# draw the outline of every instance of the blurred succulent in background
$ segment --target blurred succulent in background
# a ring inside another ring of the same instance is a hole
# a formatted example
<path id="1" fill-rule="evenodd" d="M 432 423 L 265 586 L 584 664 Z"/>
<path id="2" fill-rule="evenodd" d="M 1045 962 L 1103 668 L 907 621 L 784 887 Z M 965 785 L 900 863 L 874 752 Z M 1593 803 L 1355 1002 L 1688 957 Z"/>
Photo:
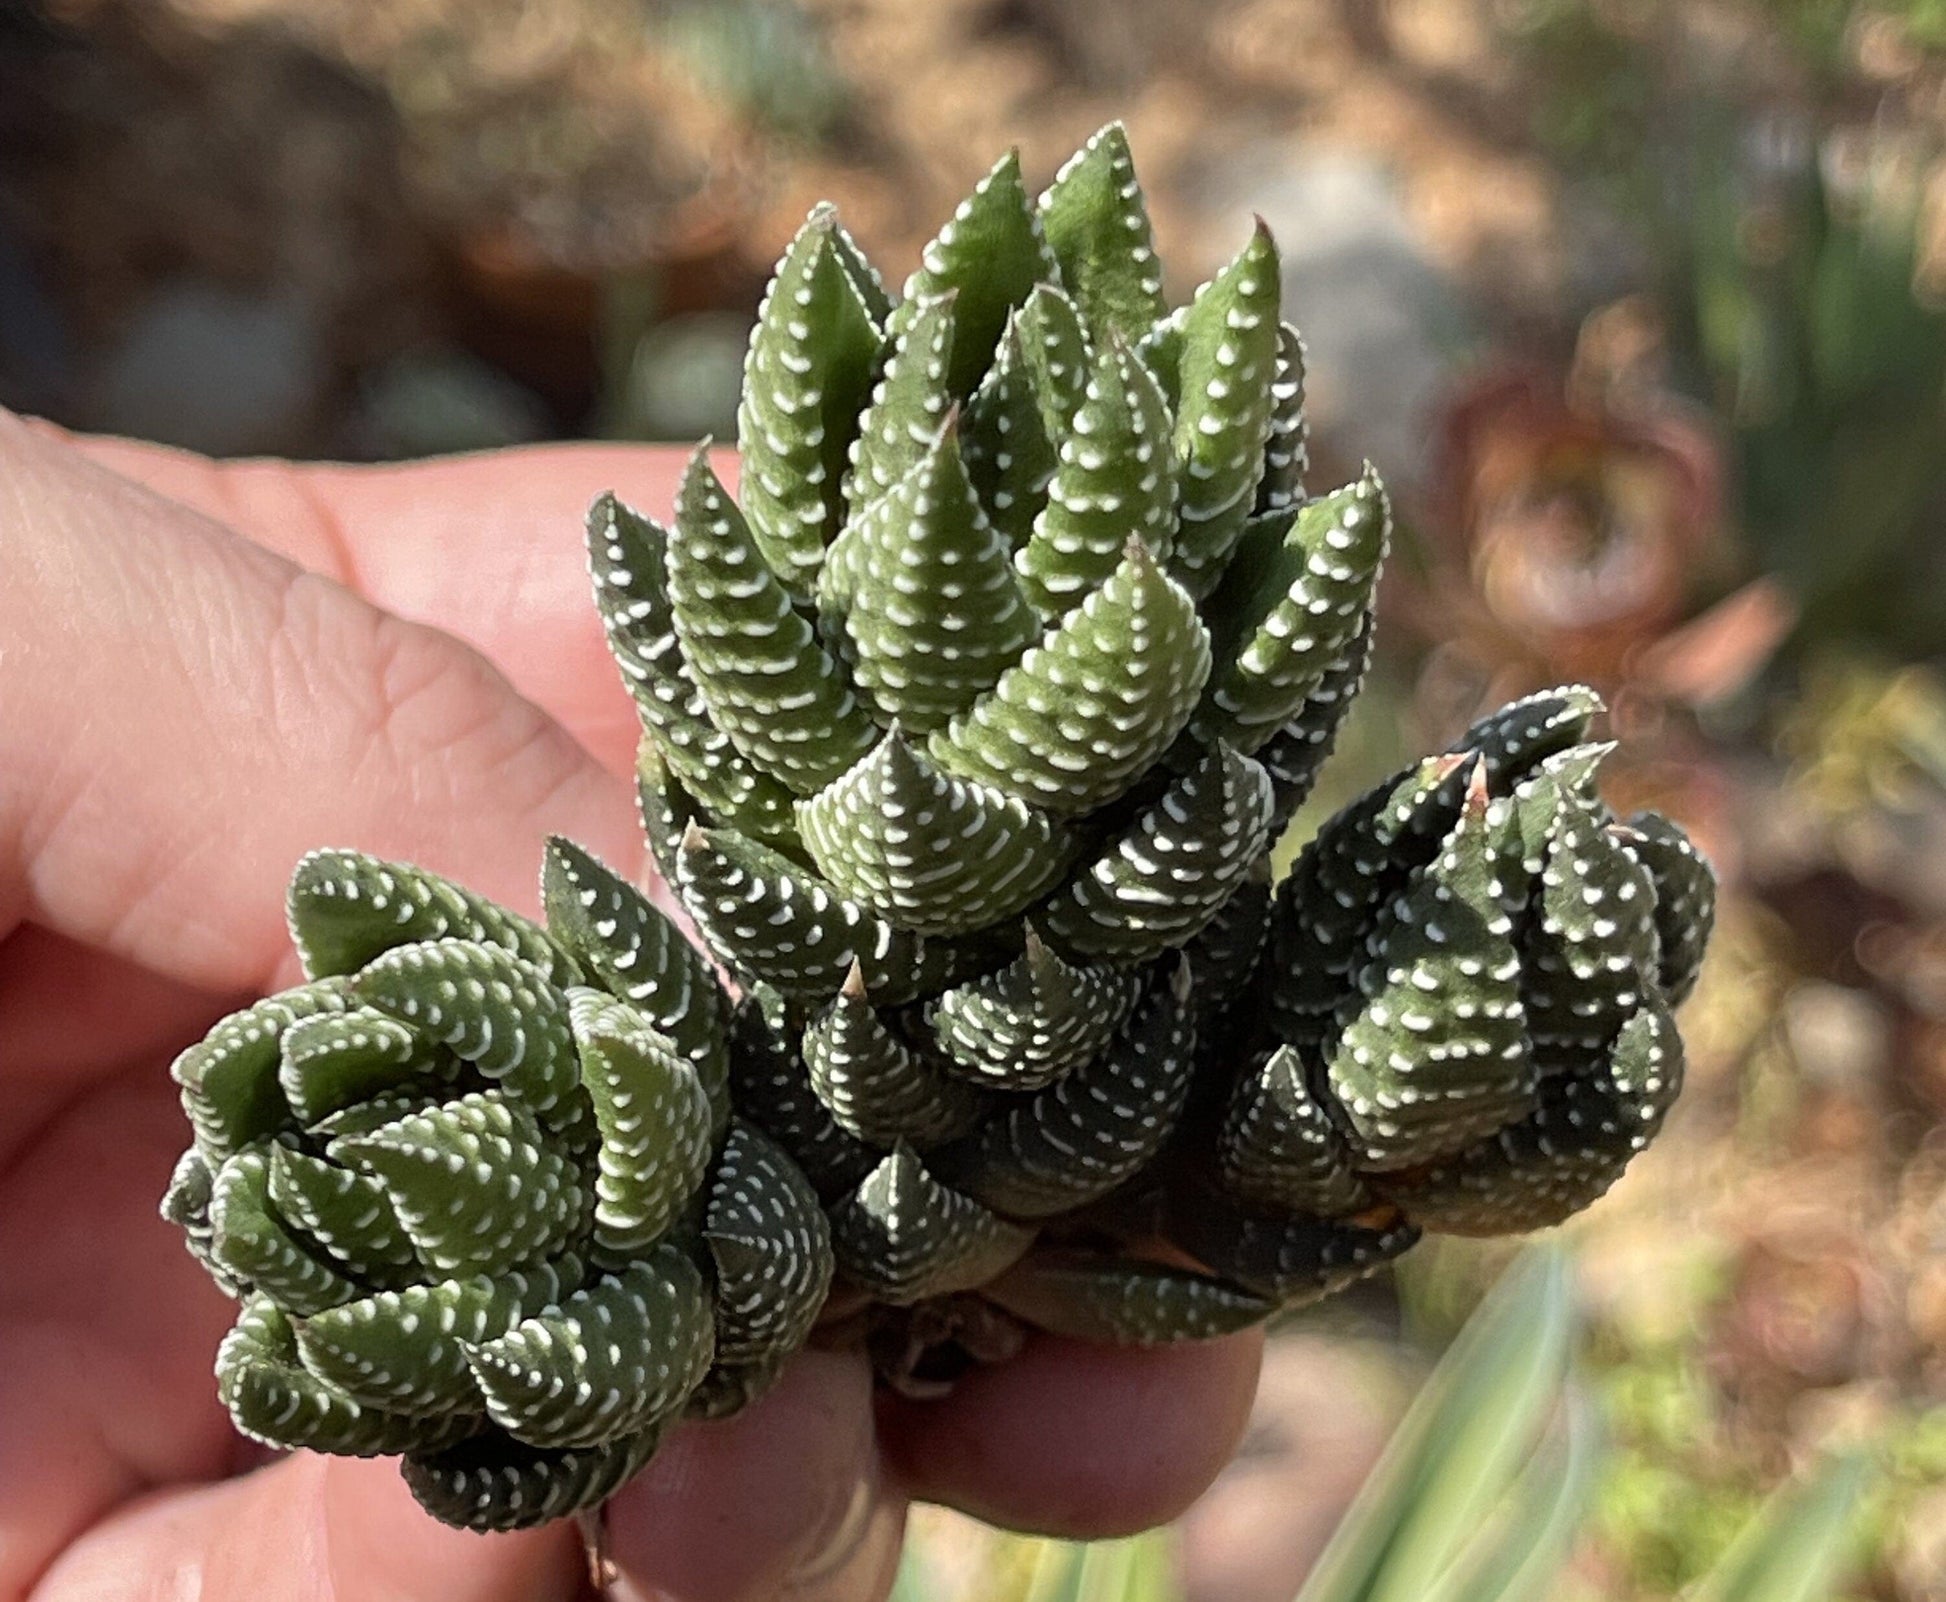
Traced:
<path id="1" fill-rule="evenodd" d="M 1526 97 L 1542 145 L 1597 182 L 1653 257 L 1678 376 L 1715 411 L 1727 449 L 1730 507 L 1755 568 L 1776 576 L 1801 609 L 1800 641 L 1838 640 L 1907 657 L 1930 655 L 1945 645 L 1946 470 L 1936 444 L 1946 430 L 1946 324 L 1935 195 L 1941 166 L 1937 6 L 1825 0 L 1803 5 L 1702 8 L 1655 2 L 1623 11 L 1581 0 L 1525 0 L 1505 10 L 1505 40 L 1533 69 Z"/>
<path id="2" fill-rule="evenodd" d="M 1921 282 L 1921 186 L 1928 152 L 1866 132 L 1815 140 L 1807 130 L 1773 122 L 1746 137 L 1741 161 L 1723 163 L 1698 209 L 1695 300 L 1699 346 L 1734 430 L 1743 521 L 1765 560 L 1801 596 L 1812 628 L 1919 655 L 1946 645 L 1946 610 L 1939 602 L 1940 559 L 1946 525 L 1946 465 L 1937 446 L 1946 433 L 1946 307 Z"/>
<path id="3" fill-rule="evenodd" d="M 827 206 L 815 210 L 780 262 L 750 341 L 739 424 L 741 506 L 698 450 L 667 529 L 603 496 L 588 523 L 597 606 L 644 724 L 639 787 L 651 851 L 739 996 L 734 1006 L 643 897 L 564 841 L 549 848 L 545 930 L 406 866 L 323 852 L 298 869 L 290 921 L 312 983 L 227 1020 L 177 1064 L 197 1138 L 168 1208 L 245 1309 L 219 1370 L 241 1425 L 276 1443 L 408 1454 L 408 1477 L 436 1515 L 476 1526 L 530 1523 L 605 1497 L 677 1415 L 739 1406 L 806 1337 L 836 1266 L 833 1338 L 860 1325 L 888 1382 L 926 1391 L 1035 1326 L 1082 1338 L 1145 1344 L 1212 1336 L 1328 1293 L 1406 1251 L 1425 1229 L 1488 1235 L 1552 1225 L 1598 1197 L 1656 1132 L 1682 1081 L 1673 1009 L 1693 983 L 1713 916 L 1711 873 L 1678 828 L 1653 814 L 1618 822 L 1596 794 L 1598 698 L 1577 686 L 1515 702 L 1341 810 L 1273 887 L 1268 848 L 1315 778 L 1367 663 L 1390 510 L 1375 472 L 1321 496 L 1307 489 L 1301 340 L 1280 318 L 1277 250 L 1263 227 L 1187 307 L 1168 309 L 1126 140 L 1111 124 L 1034 201 L 1006 156 L 936 236 L 896 304 Z"/>
<path id="4" fill-rule="evenodd" d="M 682 58 L 700 80 L 751 122 L 782 135 L 808 140 L 825 138 L 836 128 L 848 109 L 849 88 L 829 59 L 820 33 L 794 0 L 683 0 L 661 8 L 654 30 L 665 47 Z"/>
<path id="5" fill-rule="evenodd" d="M 1661 340 L 1652 313 L 1638 300 L 1608 308 L 1585 323 L 1566 382 L 1532 366 L 1502 364 L 1475 377 L 1441 412 L 1434 508 L 1435 571 L 1420 605 L 1420 630 L 1446 649 L 1468 649 L 1484 670 L 1514 684 L 1534 674 L 1565 674 L 1603 684 L 1620 684 L 1628 662 L 1684 618 L 1703 584 L 1723 567 L 1721 465 L 1719 447 L 1690 407 L 1664 390 L 1655 371 Z"/>

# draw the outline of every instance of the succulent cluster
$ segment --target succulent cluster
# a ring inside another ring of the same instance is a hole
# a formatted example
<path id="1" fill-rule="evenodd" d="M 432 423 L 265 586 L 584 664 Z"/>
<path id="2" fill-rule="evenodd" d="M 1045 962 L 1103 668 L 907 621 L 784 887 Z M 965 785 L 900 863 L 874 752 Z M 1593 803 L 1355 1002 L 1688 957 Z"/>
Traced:
<path id="1" fill-rule="evenodd" d="M 696 453 L 667 529 L 604 496 L 588 522 L 597 606 L 644 725 L 639 795 L 652 853 L 717 964 L 707 963 L 641 893 L 565 840 L 549 844 L 542 928 L 414 868 L 331 850 L 299 865 L 289 918 L 310 982 L 224 1020 L 175 1067 L 195 1133 L 164 1208 L 243 1308 L 217 1369 L 238 1427 L 273 1444 L 405 1456 L 408 1480 L 435 1516 L 481 1528 L 530 1524 L 601 1501 L 645 1460 L 673 1419 L 727 1413 L 756 1395 L 824 1315 L 861 1318 L 902 1383 L 997 1320 L 1106 1342 L 1159 1343 L 1233 1331 L 1372 1270 L 1431 1230 L 1490 1234 L 1551 1225 L 1597 1197 L 1656 1132 L 1682 1078 L 1672 1009 L 1692 983 L 1712 917 L 1710 872 L 1678 828 L 1652 815 L 1618 823 L 1595 793 L 1597 698 L 1575 687 L 1516 702 L 1338 813 L 1273 886 L 1268 853 L 1313 781 L 1365 670 L 1390 511 L 1375 473 L 1322 496 L 1308 493 L 1301 341 L 1280 315 L 1277 252 L 1263 229 L 1186 307 L 1169 310 L 1125 139 L 1106 128 L 1033 200 L 1007 157 L 942 228 L 896 304 L 828 207 L 815 210 L 780 262 L 751 340 L 740 420 L 741 504 Z"/>

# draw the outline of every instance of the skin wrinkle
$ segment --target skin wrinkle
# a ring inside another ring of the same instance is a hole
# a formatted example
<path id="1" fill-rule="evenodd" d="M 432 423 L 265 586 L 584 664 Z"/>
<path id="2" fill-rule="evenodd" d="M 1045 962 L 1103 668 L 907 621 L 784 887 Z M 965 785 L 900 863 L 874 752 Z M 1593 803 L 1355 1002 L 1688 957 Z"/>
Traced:
<path id="1" fill-rule="evenodd" d="M 120 766 L 120 748 L 101 749 L 100 710 L 75 705 L 84 696 L 136 704 L 162 684 L 202 685 L 217 677 L 227 691 L 250 687 L 254 675 L 210 672 L 231 658 L 224 643 L 240 644 L 281 606 L 276 596 L 294 572 L 269 554 L 252 550 L 200 517 L 181 517 L 166 541 L 155 540 L 151 526 L 169 508 L 159 498 L 86 469 L 94 503 L 110 499 L 111 530 L 59 525 L 50 533 L 22 535 L 30 554 L 43 549 L 43 605 L 24 607 L 30 631 L 36 619 L 68 619 L 53 597 L 88 596 L 87 621 L 51 632 L 87 635 L 86 672 L 78 678 L 57 668 L 64 641 L 43 646 L 41 674 L 70 709 L 67 718 L 40 719 L 35 738 L 16 748 L 28 788 L 28 818 L 18 834 L 26 870 L 26 916 L 59 922 L 57 903 L 75 898 L 109 910 L 95 913 L 100 943 L 123 950 L 141 942 L 154 904 L 178 878 L 199 879 L 212 839 L 206 831 L 149 833 L 117 830 L 109 820 L 121 805 L 120 786 L 102 776 Z M 216 967 L 230 961 L 240 935 L 226 926 L 199 931 L 192 896 L 166 918 L 173 940 L 187 951 L 210 950 Z M 218 741 L 221 720 L 194 697 L 164 697 L 172 715 L 170 732 L 185 750 L 208 749 Z M 58 489 L 32 461 L 11 478 L 31 488 L 39 479 L 46 502 L 61 507 Z M 47 872 L 72 852 L 83 861 L 54 885 Z M 207 792 L 207 775 L 187 767 L 170 778 Z M 149 619 L 168 619 L 173 627 L 142 627 Z M 155 661 L 157 645 L 171 654 L 171 661 Z M 107 845 L 105 855 L 76 835 Z M 62 560 L 78 544 L 86 555 Z"/>
<path id="2" fill-rule="evenodd" d="M 470 652 L 454 652 L 450 639 L 420 625 L 378 614 L 373 623 L 372 678 L 375 690 L 368 741 L 352 741 L 382 749 L 413 785 L 412 805 L 431 811 L 459 800 L 457 778 L 470 772 L 492 771 L 506 798 L 521 811 L 543 812 L 585 774 L 588 757 L 537 709 L 518 699 L 500 676 Z"/>

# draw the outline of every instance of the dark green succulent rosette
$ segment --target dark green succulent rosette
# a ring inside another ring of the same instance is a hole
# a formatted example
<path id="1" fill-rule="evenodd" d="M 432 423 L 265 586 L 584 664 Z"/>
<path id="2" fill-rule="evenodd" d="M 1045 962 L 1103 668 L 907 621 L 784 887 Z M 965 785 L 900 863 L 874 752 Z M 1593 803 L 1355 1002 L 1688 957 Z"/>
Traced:
<path id="1" fill-rule="evenodd" d="M 1375 472 L 1319 494 L 1308 485 L 1302 342 L 1281 314 L 1277 249 L 1262 227 L 1187 305 L 1170 309 L 1124 136 L 1111 125 L 1032 198 L 1009 155 L 942 227 L 895 303 L 828 206 L 813 212 L 780 261 L 752 334 L 739 419 L 740 500 L 697 452 L 666 527 L 604 496 L 587 523 L 596 605 L 643 724 L 639 788 L 649 848 L 735 997 L 638 892 L 562 841 L 549 850 L 545 930 L 409 868 L 326 852 L 299 868 L 291 920 L 312 981 L 225 1021 L 177 1065 L 197 1137 L 167 1203 L 195 1251 L 245 1302 L 219 1371 L 240 1427 L 279 1444 L 406 1455 L 408 1477 L 438 1516 L 486 1527 L 538 1521 L 609 1495 L 676 1418 L 734 1411 L 804 1342 L 835 1277 L 828 1329 L 863 1328 L 890 1381 L 934 1385 L 1002 1326 L 1131 1344 L 1209 1338 L 1330 1292 L 1405 1252 L 1424 1230 L 1490 1234 L 1552 1225 L 1600 1195 L 1655 1133 L 1682 1079 L 1673 1009 L 1693 982 L 1713 913 L 1708 866 L 1666 819 L 1615 820 L 1596 794 L 1595 695 L 1574 687 L 1518 701 L 1340 811 L 1274 884 L 1269 849 L 1309 791 L 1366 670 L 1391 512 Z"/>
<path id="2" fill-rule="evenodd" d="M 412 1491 L 437 1518 L 479 1529 L 535 1525 L 602 1500 L 642 1466 L 672 1422 L 750 1399 L 802 1342 L 832 1277 L 828 1225 L 802 1173 L 762 1133 L 735 1117 L 728 1092 L 727 1003 L 713 972 L 650 901 L 577 847 L 557 839 L 546 854 L 544 928 L 420 870 L 343 851 L 315 852 L 296 869 L 287 910 L 309 981 L 222 1020 L 173 1067 L 195 1135 L 163 1203 L 211 1274 L 243 1304 L 216 1362 L 220 1391 L 240 1431 L 269 1445 L 355 1455 L 401 1454 Z"/>

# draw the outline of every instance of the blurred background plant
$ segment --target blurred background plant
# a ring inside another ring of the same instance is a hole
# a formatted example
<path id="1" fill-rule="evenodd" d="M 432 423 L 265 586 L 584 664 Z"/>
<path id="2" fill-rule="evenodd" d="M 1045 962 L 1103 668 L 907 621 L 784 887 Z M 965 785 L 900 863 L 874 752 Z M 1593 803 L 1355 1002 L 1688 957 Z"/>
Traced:
<path id="1" fill-rule="evenodd" d="M 1318 480 L 1378 461 L 1402 515 L 1379 664 L 1292 849 L 1322 813 L 1493 702 L 1561 676 L 1595 681 L 1615 709 L 1617 807 L 1661 806 L 1705 842 L 1726 882 L 1720 939 L 1686 1016 L 1691 1083 L 1662 1143 L 1569 1234 L 1579 1295 L 1569 1317 L 1560 1267 L 1520 1271 L 1529 1340 L 1451 1345 L 1506 1254 L 1449 1244 L 1275 1334 L 1245 1449 L 1212 1492 L 1172 1530 L 1079 1552 L 919 1512 L 904 1597 L 1292 1602 L 1416 1393 L 1420 1397 L 1304 1602 L 1418 1584 L 1466 1508 L 1506 1561 L 1443 1565 L 1436 1602 L 1525 1593 L 1573 1602 L 1833 1596 L 1851 1602 L 1946 1599 L 1946 150 L 1946 6 L 1939 0 L 613 0 L 18 0 L 0 6 L 0 403 L 207 450 L 378 459 L 557 438 L 678 439 L 731 431 L 742 344 L 767 269 L 810 203 L 828 195 L 876 257 L 902 270 L 990 155 L 1017 141 L 1037 176 L 1111 115 L 1128 120 L 1178 295 L 1225 260 L 1254 209 L 1283 242 L 1286 303 L 1307 334 Z M 1809 1590 L 1805 1552 L 1738 1532 L 1846 1526 L 1843 1574 Z M 1750 1552 L 1777 1551 L 1799 1591 L 1769 1589 Z M 1534 1533 L 1544 1555 L 1515 1563 L 1493 1534 Z M 1429 1493 L 1433 1459 L 1465 1495 Z"/>
<path id="2" fill-rule="evenodd" d="M 1509 1265 L 1432 1368 L 1293 1602 L 1571 1602 L 1615 1595 L 1611 1555 L 1628 1536 L 1629 1506 L 1664 1492 L 1638 1458 L 1644 1439 L 1686 1435 L 1696 1398 L 1648 1391 L 1624 1398 L 1613 1381 L 1602 1387 L 1576 1353 L 1579 1324 L 1566 1257 L 1534 1250 Z M 1946 1473 L 1939 1428 L 1908 1424 L 1894 1430 L 1880 1425 L 1820 1451 L 1768 1494 L 1716 1492 L 1697 1501 L 1682 1552 L 1628 1555 L 1654 1588 L 1644 1593 L 1696 1602 L 1848 1602 L 1865 1596 L 1859 1564 L 1893 1511 Z M 1090 1545 L 988 1534 L 980 1562 L 941 1563 L 950 1528 L 922 1522 L 923 1539 L 910 1543 L 894 1602 L 1188 1602 L 1180 1551 L 1165 1532 Z M 1599 1502 L 1601 1545 L 1580 1539 Z"/>

